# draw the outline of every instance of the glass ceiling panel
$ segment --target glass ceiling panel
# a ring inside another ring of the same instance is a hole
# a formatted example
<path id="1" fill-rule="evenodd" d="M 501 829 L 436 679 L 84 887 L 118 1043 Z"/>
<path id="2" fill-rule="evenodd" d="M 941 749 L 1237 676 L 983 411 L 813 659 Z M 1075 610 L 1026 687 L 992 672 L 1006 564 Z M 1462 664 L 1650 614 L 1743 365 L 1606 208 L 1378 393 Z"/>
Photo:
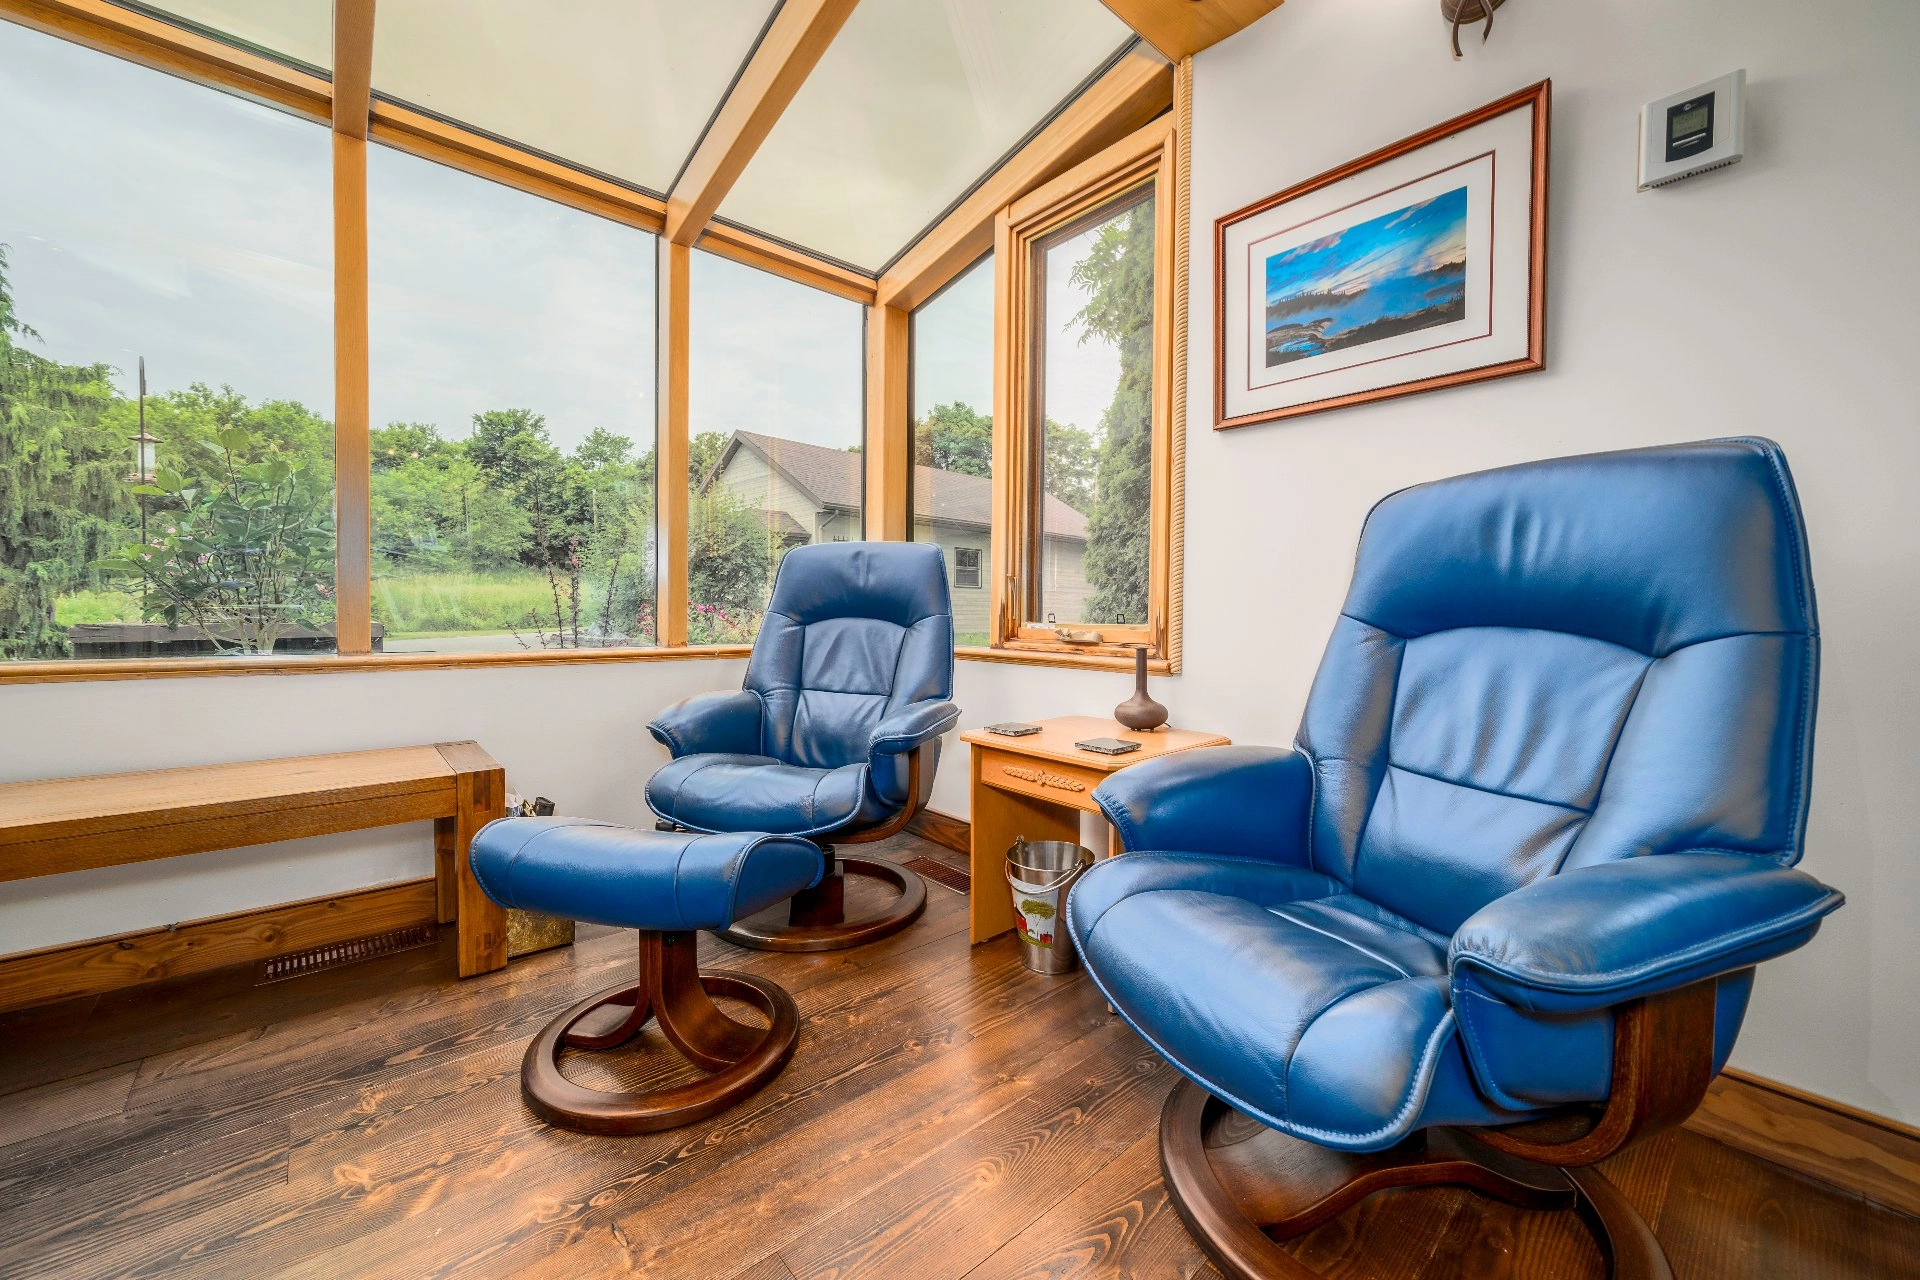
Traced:
<path id="1" fill-rule="evenodd" d="M 724 217 L 870 270 L 880 267 L 965 191 L 1132 36 L 1130 31 L 1098 0 L 862 0 L 718 211 Z"/>
<path id="2" fill-rule="evenodd" d="M 654 191 L 666 192 L 749 52 L 773 9 L 773 0 L 574 0 L 562 4 L 509 0 L 381 0 L 376 9 L 373 86 L 376 91 Z"/>
<path id="3" fill-rule="evenodd" d="M 331 0 L 168 0 L 143 6 L 158 14 L 173 17 L 202 26 L 230 40 L 253 45 L 277 55 L 324 69 L 331 69 Z"/>

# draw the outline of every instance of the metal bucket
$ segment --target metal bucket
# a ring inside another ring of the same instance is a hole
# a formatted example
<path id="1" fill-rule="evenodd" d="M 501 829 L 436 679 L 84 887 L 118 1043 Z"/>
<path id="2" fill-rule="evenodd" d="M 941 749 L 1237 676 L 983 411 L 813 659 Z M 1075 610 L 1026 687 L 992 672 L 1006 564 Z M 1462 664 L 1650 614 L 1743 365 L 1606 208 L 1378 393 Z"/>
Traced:
<path id="1" fill-rule="evenodd" d="M 1080 845 L 1064 841 L 1027 842 L 1021 837 L 1007 853 L 1005 869 L 1012 896 L 1023 961 L 1031 971 L 1052 974 L 1071 972 L 1078 960 L 1065 926 L 1064 909 L 1067 893 L 1078 876 L 1094 861 L 1092 851 Z"/>

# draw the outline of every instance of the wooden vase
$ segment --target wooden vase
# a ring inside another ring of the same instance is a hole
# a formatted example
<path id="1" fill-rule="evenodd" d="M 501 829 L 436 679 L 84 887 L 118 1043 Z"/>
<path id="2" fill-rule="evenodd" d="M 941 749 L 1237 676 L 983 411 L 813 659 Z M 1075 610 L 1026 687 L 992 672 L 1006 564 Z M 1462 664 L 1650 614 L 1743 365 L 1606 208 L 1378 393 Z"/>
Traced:
<path id="1" fill-rule="evenodd" d="M 1148 663 L 1148 651 L 1146 646 L 1135 646 L 1135 689 L 1133 695 L 1114 709 L 1114 718 L 1124 727 L 1137 731 L 1157 730 L 1166 724 L 1168 717 L 1167 709 L 1149 696 L 1147 689 Z"/>

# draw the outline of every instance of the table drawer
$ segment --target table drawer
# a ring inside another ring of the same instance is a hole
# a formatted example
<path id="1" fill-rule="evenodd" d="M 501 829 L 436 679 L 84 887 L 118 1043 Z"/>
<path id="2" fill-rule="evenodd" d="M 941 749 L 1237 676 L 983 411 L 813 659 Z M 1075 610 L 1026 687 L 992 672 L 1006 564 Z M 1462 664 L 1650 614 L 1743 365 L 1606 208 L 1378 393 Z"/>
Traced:
<path id="1" fill-rule="evenodd" d="M 985 784 L 1005 791 L 1093 812 L 1099 811 L 1092 797 L 1093 790 L 1108 776 L 1106 772 L 1063 763 L 987 751 L 982 762 L 982 780 Z"/>

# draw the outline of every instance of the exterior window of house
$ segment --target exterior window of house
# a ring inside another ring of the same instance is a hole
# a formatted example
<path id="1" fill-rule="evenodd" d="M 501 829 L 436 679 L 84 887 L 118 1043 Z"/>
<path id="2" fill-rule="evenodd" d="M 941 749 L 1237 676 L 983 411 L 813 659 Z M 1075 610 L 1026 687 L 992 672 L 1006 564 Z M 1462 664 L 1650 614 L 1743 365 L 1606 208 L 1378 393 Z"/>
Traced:
<path id="1" fill-rule="evenodd" d="M 179 658 L 213 652 L 326 652 L 334 648 L 335 579 L 330 140 L 326 127 L 8 23 L 0 23 L 0 115 L 7 143 L 0 187 L 0 567 L 0 659 Z"/>
<path id="2" fill-rule="evenodd" d="M 861 305 L 698 250 L 691 254 L 689 382 L 688 639 L 691 644 L 745 643 L 756 637 L 781 557 L 794 546 L 864 538 L 865 316 Z"/>
<path id="3" fill-rule="evenodd" d="M 1008 368 L 995 414 L 1004 420 L 993 471 L 1006 496 L 997 563 L 1004 587 L 995 596 L 995 646 L 1115 657 L 1142 643 L 1164 658 L 1170 619 L 1171 320 L 1170 133 L 1151 126 L 1095 163 L 1066 187 L 1054 183 L 1012 205 L 1001 219 L 997 251 L 1013 275 L 1000 292 L 1002 357 Z"/>
<path id="4" fill-rule="evenodd" d="M 984 560 L 990 559 L 994 502 L 993 485 L 994 258 L 988 255 L 911 313 L 910 364 L 914 465 L 911 471 L 911 538 L 936 543 L 950 551 L 955 587 L 982 588 Z M 957 645 L 978 646 L 989 644 L 990 600 L 983 595 L 954 599 Z"/>
<path id="5" fill-rule="evenodd" d="M 373 616 L 385 652 L 512 652 L 654 644 L 655 236 L 379 145 L 368 155 Z"/>

